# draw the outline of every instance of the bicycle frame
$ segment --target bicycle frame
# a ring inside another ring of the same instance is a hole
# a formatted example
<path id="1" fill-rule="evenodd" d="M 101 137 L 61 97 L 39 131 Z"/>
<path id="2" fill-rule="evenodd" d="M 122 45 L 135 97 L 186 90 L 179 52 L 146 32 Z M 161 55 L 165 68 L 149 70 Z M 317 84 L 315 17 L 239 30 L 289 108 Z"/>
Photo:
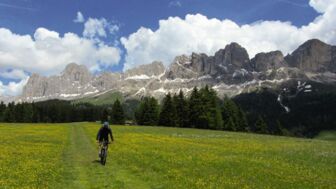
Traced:
<path id="1" fill-rule="evenodd" d="M 100 154 L 101 164 L 104 165 L 105 165 L 106 161 L 107 155 L 108 146 L 109 142 L 105 141 L 101 143 L 100 144 Z"/>

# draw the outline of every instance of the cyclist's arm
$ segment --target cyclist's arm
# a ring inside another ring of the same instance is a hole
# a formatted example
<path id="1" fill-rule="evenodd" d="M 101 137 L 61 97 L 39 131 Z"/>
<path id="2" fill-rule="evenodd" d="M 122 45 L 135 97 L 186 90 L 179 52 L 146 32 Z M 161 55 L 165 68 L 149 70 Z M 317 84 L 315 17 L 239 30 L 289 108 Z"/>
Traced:
<path id="1" fill-rule="evenodd" d="M 98 140 L 101 132 L 101 129 L 100 128 L 97 134 L 96 139 L 97 140 Z"/>
<path id="2" fill-rule="evenodd" d="M 109 129 L 109 133 L 111 138 L 111 141 L 114 141 L 113 134 L 112 135 L 112 131 L 113 130 Z"/>

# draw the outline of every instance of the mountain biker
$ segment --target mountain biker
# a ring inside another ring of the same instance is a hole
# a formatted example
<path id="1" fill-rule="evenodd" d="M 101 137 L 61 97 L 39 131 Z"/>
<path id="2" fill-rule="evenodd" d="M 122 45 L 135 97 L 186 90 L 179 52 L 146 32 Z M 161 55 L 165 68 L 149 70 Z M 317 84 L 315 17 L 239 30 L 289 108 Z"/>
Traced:
<path id="1" fill-rule="evenodd" d="M 109 138 L 108 135 L 110 135 L 111 141 L 114 141 L 113 134 L 112 135 L 112 130 L 109 126 L 109 123 L 108 122 L 104 122 L 102 126 L 99 130 L 97 134 L 96 140 L 99 141 L 100 146 L 101 144 L 102 146 L 103 142 L 107 142 L 107 143 L 109 142 Z"/>

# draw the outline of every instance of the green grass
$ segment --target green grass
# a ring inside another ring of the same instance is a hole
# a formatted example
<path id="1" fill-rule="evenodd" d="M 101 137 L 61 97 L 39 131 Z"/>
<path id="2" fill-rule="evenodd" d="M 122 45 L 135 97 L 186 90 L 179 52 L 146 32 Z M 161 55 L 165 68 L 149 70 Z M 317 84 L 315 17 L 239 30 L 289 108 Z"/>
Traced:
<path id="1" fill-rule="evenodd" d="M 114 91 L 111 91 L 97 96 L 86 97 L 74 100 L 72 102 L 76 104 L 77 103 L 89 103 L 95 105 L 105 105 L 112 104 L 118 99 L 122 101 L 123 99 L 122 93 Z"/>
<path id="2" fill-rule="evenodd" d="M 97 146 L 95 142 L 95 135 L 100 126 L 94 123 L 47 124 L 0 124 L 0 188 L 93 188 L 236 188 L 336 188 L 336 141 L 330 141 L 284 137 L 229 132 L 189 129 L 129 126 L 112 126 L 116 140 L 110 147 L 106 166 L 101 166 L 97 161 Z"/>
<path id="3" fill-rule="evenodd" d="M 63 180 L 62 174 L 63 170 L 61 156 L 62 158 L 63 151 L 66 145 L 67 137 L 64 135 L 69 131 L 65 125 L 42 125 L 38 124 L 34 125 L 10 124 L 0 124 L 0 188 L 38 188 L 36 187 L 44 188 L 51 186 L 57 183 L 57 180 Z"/>
<path id="4" fill-rule="evenodd" d="M 336 131 L 321 131 L 315 138 L 315 139 L 326 140 L 336 141 Z"/>

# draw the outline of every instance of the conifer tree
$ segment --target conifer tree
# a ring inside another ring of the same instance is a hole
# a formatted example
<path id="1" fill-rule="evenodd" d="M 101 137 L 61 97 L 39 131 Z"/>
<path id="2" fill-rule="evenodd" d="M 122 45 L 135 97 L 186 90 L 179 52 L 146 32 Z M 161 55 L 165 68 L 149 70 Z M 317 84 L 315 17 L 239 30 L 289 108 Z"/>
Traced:
<path id="1" fill-rule="evenodd" d="M 176 109 L 175 107 L 170 93 L 168 93 L 164 98 L 162 104 L 161 110 L 159 118 L 159 125 L 166 126 L 173 126 L 173 127 L 177 125 L 177 120 Z"/>
<path id="2" fill-rule="evenodd" d="M 227 97 L 225 97 L 224 100 L 222 107 L 222 115 L 224 124 L 224 128 L 227 130 L 240 131 L 246 131 L 250 128 L 248 128 L 248 123 L 246 115 L 244 111 L 232 100 Z M 229 123 L 230 120 L 228 119 L 232 119 L 232 123 Z"/>
<path id="3" fill-rule="evenodd" d="M 237 122 L 238 127 L 238 131 L 247 131 L 248 129 L 248 123 L 247 118 L 245 113 L 242 109 L 238 107 L 238 124 Z"/>
<path id="4" fill-rule="evenodd" d="M 188 104 L 185 98 L 182 90 L 181 89 L 178 95 L 174 95 L 173 100 L 176 109 L 177 121 L 177 126 L 180 127 L 188 127 L 189 122 L 188 117 L 189 117 Z"/>
<path id="5" fill-rule="evenodd" d="M 262 133 L 268 133 L 267 129 L 267 125 L 262 116 L 259 116 L 255 124 L 255 129 L 256 127 L 257 132 Z"/>
<path id="6" fill-rule="evenodd" d="M 22 123 L 23 121 L 24 112 L 23 105 L 20 103 L 18 103 L 13 106 L 14 112 L 13 110 L 15 122 L 17 122 Z"/>
<path id="7" fill-rule="evenodd" d="M 33 112 L 33 108 L 31 103 L 25 103 L 21 104 L 23 105 L 23 116 L 22 121 L 26 123 L 30 123 L 32 122 Z"/>
<path id="8" fill-rule="evenodd" d="M 112 108 L 111 119 L 111 123 L 114 124 L 121 124 L 121 125 L 125 124 L 125 118 L 124 111 L 119 100 L 117 99 L 114 103 Z"/>
<path id="9" fill-rule="evenodd" d="M 239 110 L 237 106 L 232 100 L 225 96 L 224 101 L 222 108 L 222 115 L 224 122 L 223 121 L 224 125 L 223 127 L 227 130 L 230 130 L 237 131 L 239 127 Z M 230 124 L 229 122 L 230 120 Z"/>
<path id="10" fill-rule="evenodd" d="M 206 85 L 205 87 L 200 90 L 202 100 L 202 104 L 206 113 L 207 125 L 203 128 L 214 129 L 221 129 L 223 124 L 223 122 L 221 112 L 219 105 L 219 101 L 216 92 L 212 89 L 208 89 L 210 88 Z"/>
<path id="11" fill-rule="evenodd" d="M 215 117 L 214 122 L 215 120 L 214 125 L 214 129 L 221 130 L 223 129 L 223 123 L 225 122 L 223 122 L 221 110 L 218 104 L 217 103 L 215 108 L 214 115 Z"/>
<path id="12" fill-rule="evenodd" d="M 278 132 L 279 135 L 290 136 L 292 135 L 288 129 L 284 128 L 279 120 L 277 120 L 276 123 L 276 125 Z"/>
<path id="13" fill-rule="evenodd" d="M 41 121 L 40 119 L 40 115 L 39 108 L 34 104 L 36 103 L 32 103 L 32 107 L 33 111 L 32 121 L 33 123 L 37 123 Z"/>
<path id="14" fill-rule="evenodd" d="M 104 122 L 109 120 L 109 115 L 108 108 L 104 108 L 101 114 L 101 122 Z M 79 117 L 77 116 L 75 115 L 75 117 Z"/>
<path id="15" fill-rule="evenodd" d="M 150 97 L 152 98 L 149 98 L 148 107 L 148 111 L 146 111 L 145 117 L 146 119 L 145 124 L 148 125 L 156 125 L 158 124 L 159 114 L 159 107 L 158 102 L 154 97 Z"/>
<path id="16" fill-rule="evenodd" d="M 137 124 L 142 125 L 154 125 L 158 124 L 158 120 L 159 112 L 158 103 L 156 99 L 152 97 L 145 97 L 139 105 L 135 113 L 135 116 Z"/>
<path id="17" fill-rule="evenodd" d="M 9 103 L 8 103 L 7 107 L 4 113 L 4 121 L 7 122 L 14 122 L 16 121 L 15 119 L 15 115 L 14 113 L 15 103 L 13 102 Z"/>
<path id="18" fill-rule="evenodd" d="M 196 87 L 195 87 L 192 92 L 189 99 L 189 119 L 190 127 L 197 128 L 203 128 L 207 127 L 208 123 L 207 120 L 207 116 L 205 110 L 205 109 L 202 103 L 202 99 L 201 95 Z"/>
<path id="19" fill-rule="evenodd" d="M 3 122 L 4 120 L 4 113 L 6 109 L 6 106 L 3 101 L 1 101 L 0 106 L 0 122 Z"/>
<path id="20" fill-rule="evenodd" d="M 224 126 L 226 130 L 234 130 L 232 129 L 236 127 L 236 126 L 234 122 L 232 117 L 229 117 L 226 121 Z"/>

